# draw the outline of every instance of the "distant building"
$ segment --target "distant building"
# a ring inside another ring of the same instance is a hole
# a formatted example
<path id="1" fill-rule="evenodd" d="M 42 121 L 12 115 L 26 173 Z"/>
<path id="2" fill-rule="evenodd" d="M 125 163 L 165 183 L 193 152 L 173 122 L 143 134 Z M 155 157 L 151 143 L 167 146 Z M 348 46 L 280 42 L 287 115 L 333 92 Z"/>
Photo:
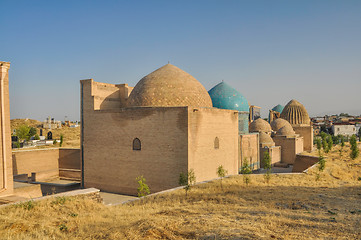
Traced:
<path id="1" fill-rule="evenodd" d="M 261 112 L 260 114 L 261 107 L 256 106 L 252 105 L 249 108 L 249 114 L 250 122 L 252 122 L 257 119 L 261 117 Z"/>
<path id="2" fill-rule="evenodd" d="M 280 116 L 280 115 L 284 108 L 285 107 L 279 104 L 278 105 L 272 108 L 269 112 L 268 122 L 270 123 L 274 120 L 281 117 Z"/>
<path id="3" fill-rule="evenodd" d="M 332 125 L 332 130 L 335 136 L 340 135 L 347 136 L 351 136 L 357 133 L 356 126 L 354 125 L 348 124 L 336 123 Z"/>
<path id="4" fill-rule="evenodd" d="M 61 121 L 55 121 L 54 118 L 52 118 L 48 117 L 43 123 L 43 128 L 46 129 L 54 129 L 61 128 L 62 126 Z"/>

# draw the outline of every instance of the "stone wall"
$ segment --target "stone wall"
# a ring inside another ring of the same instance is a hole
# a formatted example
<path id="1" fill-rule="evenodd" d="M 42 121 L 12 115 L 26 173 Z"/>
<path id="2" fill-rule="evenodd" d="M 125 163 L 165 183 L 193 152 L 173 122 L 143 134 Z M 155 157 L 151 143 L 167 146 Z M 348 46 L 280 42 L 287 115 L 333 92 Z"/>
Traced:
<path id="1" fill-rule="evenodd" d="M 304 151 L 308 151 L 309 152 L 313 151 L 313 127 L 311 126 L 293 126 L 293 128 L 296 134 L 299 134 L 302 138 L 303 136 L 303 143 Z"/>
<path id="2" fill-rule="evenodd" d="M 20 150 L 12 152 L 13 168 L 13 175 L 27 174 L 30 177 L 32 173 L 36 173 L 36 181 L 42 181 L 47 179 L 51 179 L 59 177 L 59 149 L 43 149 L 39 150 Z"/>
<path id="3" fill-rule="evenodd" d="M 296 154 L 303 152 L 303 138 L 301 137 L 297 137 L 277 136 L 277 135 L 273 137 L 274 143 L 275 141 L 276 146 L 281 146 L 281 162 L 284 163 L 290 164 L 294 164 L 296 158 Z"/>
<path id="4" fill-rule="evenodd" d="M 210 108 L 188 108 L 188 163 L 189 161 L 188 170 L 193 168 L 198 182 L 201 181 L 212 179 L 217 177 L 216 171 L 221 164 L 228 172 L 228 174 L 233 175 L 238 173 L 238 111 Z M 174 175 L 179 177 L 179 172 Z"/>
<path id="5" fill-rule="evenodd" d="M 259 134 L 257 133 L 251 133 L 249 134 L 243 134 L 239 136 L 239 148 L 240 150 L 238 164 L 238 170 L 240 171 L 241 168 L 246 158 L 249 165 L 250 164 L 253 170 L 260 168 L 260 161 L 259 140 Z"/>
<path id="6" fill-rule="evenodd" d="M 318 157 L 317 156 L 299 155 L 300 154 L 296 155 L 295 163 L 294 163 L 292 172 L 302 172 L 307 169 L 319 161 Z"/>
<path id="7" fill-rule="evenodd" d="M 261 168 L 264 168 L 264 165 L 263 161 L 264 157 L 264 153 L 267 152 L 269 153 L 271 159 L 271 163 L 273 166 L 273 164 L 281 162 L 281 147 L 279 146 L 272 146 L 274 147 L 266 148 L 260 148 L 260 162 Z"/>
<path id="8" fill-rule="evenodd" d="M 9 92 L 9 79 L 8 72 L 10 67 L 10 63 L 6 62 L 0 62 L 0 125 L 0 196 L 9 195 L 13 193 L 13 182 L 11 152 L 11 141 L 10 118 Z"/>
<path id="9" fill-rule="evenodd" d="M 80 149 L 65 149 L 54 148 L 50 149 L 24 150 L 13 151 L 12 155 L 13 175 L 18 175 L 25 174 L 30 177 L 32 173 L 36 173 L 35 174 L 36 181 L 42 181 L 60 177 L 63 177 L 80 180 Z"/>

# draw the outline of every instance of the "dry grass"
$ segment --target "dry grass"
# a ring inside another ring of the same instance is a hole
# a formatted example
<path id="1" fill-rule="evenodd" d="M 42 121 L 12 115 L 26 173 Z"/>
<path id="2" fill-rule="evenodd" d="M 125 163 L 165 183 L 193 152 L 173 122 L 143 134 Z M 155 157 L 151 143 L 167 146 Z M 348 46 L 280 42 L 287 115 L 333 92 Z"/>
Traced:
<path id="1" fill-rule="evenodd" d="M 65 203 L 61 199 L 38 202 L 34 203 L 34 207 L 28 210 L 28 205 L 0 208 L 0 238 L 9 239 L 274 239 L 361 239 L 361 183 L 358 179 L 361 175 L 361 157 L 355 160 L 349 159 L 349 147 L 346 147 L 341 160 L 337 148 L 327 154 L 326 168 L 318 182 L 316 179 L 317 168 L 313 168 L 306 174 L 282 175 L 272 175 L 270 183 L 266 184 L 262 175 L 251 175 L 251 183 L 247 187 L 243 181 L 243 176 L 231 177 L 223 180 L 223 192 L 218 181 L 195 186 L 190 192 L 186 199 L 184 190 L 180 190 L 147 198 L 127 205 L 112 207 L 108 207 L 79 197 L 75 198 L 66 198 Z"/>
<path id="2" fill-rule="evenodd" d="M 80 146 L 80 127 L 75 128 L 71 128 L 66 126 L 61 127 L 63 128 L 57 129 L 53 129 L 49 131 L 51 131 L 53 135 L 53 139 L 57 139 L 58 140 L 60 139 L 60 135 L 63 135 L 63 143 L 62 147 L 67 148 L 79 148 Z M 42 127 L 42 122 L 36 120 L 28 119 L 12 119 L 11 122 L 11 130 L 16 129 L 20 126 L 23 125 L 28 125 L 28 126 L 37 128 L 37 134 L 40 134 L 40 130 Z M 59 147 L 59 143 L 58 142 L 55 146 L 53 145 L 41 146 L 33 148 L 34 149 L 50 148 Z M 49 130 L 43 129 L 43 135 L 46 136 L 46 135 Z M 23 149 L 18 149 L 21 150 Z"/>

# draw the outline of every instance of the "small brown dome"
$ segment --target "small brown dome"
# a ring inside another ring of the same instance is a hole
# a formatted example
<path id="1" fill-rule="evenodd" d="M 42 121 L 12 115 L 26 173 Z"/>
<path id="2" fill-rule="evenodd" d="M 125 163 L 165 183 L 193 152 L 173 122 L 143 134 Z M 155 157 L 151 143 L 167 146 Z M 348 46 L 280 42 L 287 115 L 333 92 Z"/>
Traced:
<path id="1" fill-rule="evenodd" d="M 250 122 L 249 131 L 252 132 L 264 132 L 268 133 L 273 131 L 272 130 L 270 124 L 266 121 L 260 118 L 257 119 L 251 123 Z"/>
<path id="2" fill-rule="evenodd" d="M 278 119 L 273 120 L 270 124 L 273 131 L 277 132 L 278 130 L 286 125 L 290 125 L 291 127 L 291 125 L 287 120 L 280 118 L 276 118 Z"/>
<path id="3" fill-rule="evenodd" d="M 175 66 L 170 64 L 167 64 L 144 77 L 138 82 L 132 91 L 128 99 L 128 106 L 152 106 L 157 107 L 180 106 L 205 107 L 212 107 L 212 102 L 208 93 L 201 83 L 197 81 L 194 77 Z"/>
<path id="4" fill-rule="evenodd" d="M 259 141 L 261 145 L 269 147 L 274 146 L 275 146 L 275 142 L 273 140 L 270 135 L 264 132 L 260 132 L 259 135 Z"/>
<path id="5" fill-rule="evenodd" d="M 294 125 L 305 124 L 310 125 L 310 118 L 305 108 L 302 104 L 295 100 L 291 100 L 285 107 L 282 112 L 280 116 L 282 118 L 286 120 L 291 124 Z"/>
<path id="6" fill-rule="evenodd" d="M 279 136 L 294 136 L 296 135 L 291 125 L 286 125 L 284 126 L 277 131 L 276 135 Z"/>

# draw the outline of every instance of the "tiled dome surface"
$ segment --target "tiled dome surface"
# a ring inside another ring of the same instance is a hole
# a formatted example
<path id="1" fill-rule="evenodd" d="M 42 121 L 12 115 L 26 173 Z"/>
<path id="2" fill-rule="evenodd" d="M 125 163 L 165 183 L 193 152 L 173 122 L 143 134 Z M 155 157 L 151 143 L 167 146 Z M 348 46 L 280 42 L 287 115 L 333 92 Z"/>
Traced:
<path id="1" fill-rule="evenodd" d="M 206 90 L 201 83 L 197 81 L 194 77 L 175 66 L 170 64 L 167 64 L 144 77 L 136 84 L 129 97 L 128 102 L 128 106 L 152 106 L 156 107 L 179 106 L 206 107 L 212 107 L 212 102 L 210 97 Z"/>

